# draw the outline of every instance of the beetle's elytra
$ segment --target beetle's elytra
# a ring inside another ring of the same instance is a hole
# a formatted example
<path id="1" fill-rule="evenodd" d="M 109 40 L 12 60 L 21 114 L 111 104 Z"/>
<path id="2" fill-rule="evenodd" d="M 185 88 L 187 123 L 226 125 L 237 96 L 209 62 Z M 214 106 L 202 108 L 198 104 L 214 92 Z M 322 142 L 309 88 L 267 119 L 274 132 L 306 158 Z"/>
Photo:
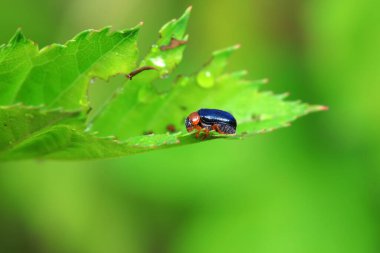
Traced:
<path id="1" fill-rule="evenodd" d="M 192 132 L 194 130 L 198 130 L 196 137 L 198 138 L 201 131 L 205 131 L 205 137 L 207 137 L 210 131 L 214 130 L 221 134 L 235 134 L 237 125 L 236 119 L 228 112 L 216 109 L 201 109 L 196 112 L 192 112 L 185 120 L 185 125 L 188 132 Z"/>

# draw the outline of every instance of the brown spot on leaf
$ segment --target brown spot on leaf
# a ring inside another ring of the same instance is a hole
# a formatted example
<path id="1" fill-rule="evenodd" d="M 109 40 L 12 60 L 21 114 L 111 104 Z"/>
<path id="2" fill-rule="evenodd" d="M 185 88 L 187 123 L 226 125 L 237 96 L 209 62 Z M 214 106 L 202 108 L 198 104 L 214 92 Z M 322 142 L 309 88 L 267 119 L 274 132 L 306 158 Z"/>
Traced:
<path id="1" fill-rule="evenodd" d="M 170 44 L 169 45 L 165 45 L 160 47 L 161 50 L 164 51 L 176 48 L 177 47 L 178 47 L 187 43 L 187 40 L 178 40 L 174 38 L 171 38 Z"/>
<path id="2" fill-rule="evenodd" d="M 171 133 L 177 132 L 176 131 L 176 129 L 174 125 L 173 124 L 169 124 L 166 128 L 168 132 L 169 131 Z"/>

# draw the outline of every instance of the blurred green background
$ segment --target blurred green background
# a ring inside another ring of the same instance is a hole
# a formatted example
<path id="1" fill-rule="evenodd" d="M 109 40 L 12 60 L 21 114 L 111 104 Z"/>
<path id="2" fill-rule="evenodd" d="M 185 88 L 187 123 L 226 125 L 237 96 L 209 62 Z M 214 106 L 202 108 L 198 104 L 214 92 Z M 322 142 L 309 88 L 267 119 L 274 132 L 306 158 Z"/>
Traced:
<path id="1" fill-rule="evenodd" d="M 319 253 L 380 252 L 380 123 L 380 28 L 379 1 L 305 0 L 176 1 L 172 0 L 68 0 L 64 1 L 40 0 L 2 0 L 0 10 L 0 43 L 6 43 L 18 27 L 22 27 L 26 35 L 42 46 L 55 42 L 63 43 L 82 30 L 112 25 L 115 29 L 131 27 L 141 21 L 145 22 L 139 41 L 142 55 L 157 38 L 157 31 L 164 23 L 182 14 L 187 6 L 194 5 L 189 28 L 190 39 L 180 71 L 190 73 L 198 68 L 209 56 L 213 50 L 239 43 L 243 46 L 230 62 L 229 70 L 248 69 L 250 78 L 268 77 L 271 81 L 266 88 L 279 93 L 291 91 L 291 98 L 330 106 L 330 111 L 307 116 L 297 121 L 292 127 L 240 141 L 215 141 L 104 161 L 74 162 L 29 161 L 0 164 L 0 252 L 79 252 L 83 253 L 124 252 L 180 253 L 201 252 Z"/>

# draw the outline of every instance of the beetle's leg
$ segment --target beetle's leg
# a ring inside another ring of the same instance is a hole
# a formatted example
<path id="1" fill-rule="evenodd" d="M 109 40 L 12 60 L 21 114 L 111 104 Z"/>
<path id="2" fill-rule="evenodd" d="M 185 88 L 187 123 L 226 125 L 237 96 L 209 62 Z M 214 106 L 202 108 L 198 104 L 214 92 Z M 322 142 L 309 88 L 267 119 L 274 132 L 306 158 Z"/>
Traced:
<path id="1" fill-rule="evenodd" d="M 212 125 L 212 130 L 214 130 L 221 134 L 225 134 L 225 133 L 221 131 L 219 125 L 215 124 Z"/>
<path id="2" fill-rule="evenodd" d="M 199 138 L 200 133 L 202 130 L 202 128 L 198 125 L 194 126 L 194 127 L 197 131 L 197 132 L 195 136 L 197 138 Z"/>
<path id="3" fill-rule="evenodd" d="M 209 135 L 210 130 L 208 128 L 204 128 L 203 130 L 204 132 L 204 136 L 203 134 L 202 140 L 205 140 Z"/>

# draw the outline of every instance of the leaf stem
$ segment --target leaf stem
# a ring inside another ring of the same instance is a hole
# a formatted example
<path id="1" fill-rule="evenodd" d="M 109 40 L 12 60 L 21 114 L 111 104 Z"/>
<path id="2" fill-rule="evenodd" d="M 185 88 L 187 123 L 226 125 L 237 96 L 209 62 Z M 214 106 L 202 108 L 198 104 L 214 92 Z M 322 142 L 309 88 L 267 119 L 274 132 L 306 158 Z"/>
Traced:
<path id="1" fill-rule="evenodd" d="M 146 70 L 157 70 L 158 72 L 158 69 L 152 66 L 145 66 L 141 67 L 133 71 L 126 75 L 126 77 L 130 80 L 132 80 L 133 77 L 142 72 Z"/>

